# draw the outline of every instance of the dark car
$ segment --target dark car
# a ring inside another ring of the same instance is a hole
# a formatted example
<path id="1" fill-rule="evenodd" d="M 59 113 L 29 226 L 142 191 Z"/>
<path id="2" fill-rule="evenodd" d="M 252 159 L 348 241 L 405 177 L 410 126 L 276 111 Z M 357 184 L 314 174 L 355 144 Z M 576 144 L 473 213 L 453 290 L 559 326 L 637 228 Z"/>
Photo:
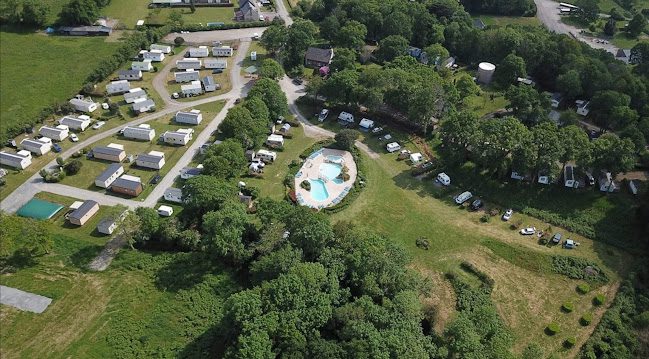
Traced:
<path id="1" fill-rule="evenodd" d="M 15 140 L 9 140 L 6 142 L 6 146 L 14 148 L 17 148 L 17 145 Z"/>
<path id="2" fill-rule="evenodd" d="M 551 239 L 552 243 L 557 244 L 559 244 L 561 242 L 562 236 L 560 233 L 555 233 Z"/>
<path id="3" fill-rule="evenodd" d="M 155 184 L 159 183 L 162 178 L 160 174 L 156 174 L 150 181 L 151 184 Z"/>
<path id="4" fill-rule="evenodd" d="M 58 153 L 62 151 L 62 149 L 59 144 L 54 143 L 52 146 L 53 150 Z"/>
<path id="5" fill-rule="evenodd" d="M 237 104 L 241 103 L 241 98 L 237 98 L 235 101 L 235 104 Z"/>
<path id="6" fill-rule="evenodd" d="M 91 150 L 86 154 L 86 158 L 88 159 L 92 159 L 94 155 L 93 156 L 93 151 Z"/>
<path id="7" fill-rule="evenodd" d="M 215 69 L 211 72 L 214 74 L 219 74 L 223 73 L 223 69 Z"/>
<path id="8" fill-rule="evenodd" d="M 484 205 L 483 201 L 479 199 L 477 199 L 473 201 L 470 206 L 471 210 L 473 210 L 475 211 L 483 207 Z"/>
<path id="9" fill-rule="evenodd" d="M 303 84 L 303 80 L 299 78 L 294 78 L 292 82 L 296 85 L 301 85 Z"/>

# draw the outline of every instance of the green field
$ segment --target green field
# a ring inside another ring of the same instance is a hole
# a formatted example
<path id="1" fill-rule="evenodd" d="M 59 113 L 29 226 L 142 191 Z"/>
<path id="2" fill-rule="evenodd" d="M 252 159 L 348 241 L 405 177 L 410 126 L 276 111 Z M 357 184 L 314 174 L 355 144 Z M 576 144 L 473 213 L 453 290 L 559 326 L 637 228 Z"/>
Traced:
<path id="1" fill-rule="evenodd" d="M 148 8 L 149 0 L 111 0 L 110 4 L 101 10 L 101 14 L 110 18 L 118 19 L 123 26 L 130 29 L 135 28 L 137 20 L 145 20 L 145 23 L 150 10 Z"/>
<path id="2" fill-rule="evenodd" d="M 105 42 L 103 38 L 47 36 L 39 33 L 15 32 L 7 28 L 0 30 L 0 60 L 2 67 L 0 74 L 0 119 L 4 128 L 20 124 L 32 119 L 38 115 L 42 108 L 59 101 L 64 101 L 77 94 L 87 76 L 103 58 L 110 56 L 120 44 Z"/>
<path id="3" fill-rule="evenodd" d="M 150 10 L 148 19 L 146 21 L 152 24 L 163 24 L 167 22 L 169 15 L 172 11 L 177 11 L 182 14 L 182 18 L 185 24 L 201 24 L 205 25 L 210 22 L 234 23 L 234 16 L 235 10 L 239 7 L 235 6 L 236 7 L 198 7 L 193 14 L 189 8 L 177 8 L 179 9 L 161 8 Z"/>

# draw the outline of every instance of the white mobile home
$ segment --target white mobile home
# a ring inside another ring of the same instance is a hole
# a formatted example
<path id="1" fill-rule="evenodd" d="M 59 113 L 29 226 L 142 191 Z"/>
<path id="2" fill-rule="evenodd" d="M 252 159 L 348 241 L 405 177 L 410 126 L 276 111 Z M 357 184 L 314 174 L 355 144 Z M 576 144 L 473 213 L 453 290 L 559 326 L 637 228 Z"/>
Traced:
<path id="1" fill-rule="evenodd" d="M 0 164 L 8 166 L 19 169 L 24 169 L 28 167 L 31 163 L 32 156 L 30 152 L 25 150 L 21 150 L 16 153 L 0 152 Z"/>
<path id="2" fill-rule="evenodd" d="M 587 116 L 590 110 L 589 111 L 589 106 L 590 102 L 588 101 L 580 100 L 576 100 L 575 103 L 577 107 L 576 111 L 579 115 L 583 116 Z"/>
<path id="3" fill-rule="evenodd" d="M 217 90 L 220 89 L 220 84 L 217 83 L 212 76 L 205 76 L 201 81 L 204 88 L 206 92 L 212 92 Z"/>
<path id="4" fill-rule="evenodd" d="M 227 67 L 227 60 L 214 58 L 208 58 L 203 61 L 203 63 L 205 68 L 208 69 L 226 69 Z"/>
<path id="5" fill-rule="evenodd" d="M 163 152 L 152 151 L 147 154 L 142 153 L 137 156 L 136 161 L 136 165 L 142 167 L 154 169 L 160 169 L 164 166 L 165 162 L 165 157 Z"/>
<path id="6" fill-rule="evenodd" d="M 152 61 L 150 59 L 146 59 L 142 61 L 136 61 L 132 62 L 131 69 L 133 71 L 140 71 L 140 78 L 142 77 L 141 75 L 141 71 L 151 72 L 153 69 Z"/>
<path id="7" fill-rule="evenodd" d="M 129 91 L 124 94 L 124 99 L 126 103 L 132 103 L 139 99 L 144 99 L 148 98 L 146 93 L 143 89 L 138 87 L 139 88 L 134 88 L 129 90 Z"/>
<path id="8" fill-rule="evenodd" d="M 258 159 L 262 160 L 264 162 L 271 162 L 275 161 L 277 157 L 277 153 L 273 151 L 263 150 L 264 149 L 260 150 L 256 153 L 255 158 Z"/>
<path id="9" fill-rule="evenodd" d="M 81 115 L 76 117 L 70 116 L 65 116 L 59 120 L 59 125 L 64 125 L 73 130 L 83 131 L 90 125 L 91 121 L 90 117 L 86 115 Z"/>
<path id="10" fill-rule="evenodd" d="M 575 170 L 573 166 L 571 165 L 566 165 L 564 169 L 564 186 L 567 187 L 574 188 L 578 188 L 579 186 L 579 181 L 575 179 L 576 177 L 574 172 Z"/>
<path id="11" fill-rule="evenodd" d="M 93 112 L 98 108 L 97 103 L 95 103 L 89 98 L 74 98 L 69 101 L 69 102 L 74 109 L 81 112 L 91 113 Z"/>
<path id="12" fill-rule="evenodd" d="M 139 126 L 129 126 L 125 127 L 123 131 L 123 135 L 127 138 L 150 141 L 155 138 L 155 130 L 148 125 L 144 124 L 140 124 Z"/>
<path id="13" fill-rule="evenodd" d="M 199 75 L 200 75 L 199 71 L 192 69 L 187 69 L 187 70 L 180 72 L 175 72 L 174 74 L 174 78 L 177 84 L 178 83 L 182 83 L 194 81 L 199 80 Z"/>
<path id="14" fill-rule="evenodd" d="M 231 57 L 233 54 L 233 49 L 229 46 L 216 46 L 212 48 L 212 50 L 213 56 L 220 57 Z"/>
<path id="15" fill-rule="evenodd" d="M 118 94 L 126 92 L 130 90 L 130 83 L 126 80 L 121 80 L 117 81 L 113 81 L 110 83 L 106 85 L 106 90 L 109 95 L 116 94 Z"/>
<path id="16" fill-rule="evenodd" d="M 196 125 L 200 124 L 202 120 L 202 116 L 201 111 L 196 109 L 192 109 L 192 110 L 188 112 L 182 111 L 177 112 L 175 116 L 175 121 L 179 123 L 189 124 Z"/>
<path id="17" fill-rule="evenodd" d="M 95 182 L 95 186 L 103 188 L 108 188 L 118 177 L 124 173 L 124 169 L 123 166 L 117 163 L 115 163 L 108 166 L 100 175 L 96 177 Z"/>
<path id="18" fill-rule="evenodd" d="M 40 155 L 47 153 L 51 150 L 52 144 L 50 138 L 42 138 L 38 140 L 28 139 L 24 139 L 20 144 L 21 148 L 35 154 Z"/>
<path id="19" fill-rule="evenodd" d="M 50 138 L 56 141 L 61 141 L 68 137 L 69 133 L 69 128 L 64 125 L 59 125 L 55 127 L 43 126 L 39 129 L 39 134 L 46 137 Z"/>
<path id="20" fill-rule="evenodd" d="M 165 54 L 167 54 L 171 53 L 172 50 L 171 46 L 167 45 L 155 44 L 151 44 L 150 46 L 150 50 L 158 50 Z"/>
<path id="21" fill-rule="evenodd" d="M 121 162 L 126 156 L 123 145 L 111 143 L 106 146 L 97 146 L 92 149 L 92 156 L 97 159 L 100 159 L 115 162 Z"/>
<path id="22" fill-rule="evenodd" d="M 176 68 L 181 70 L 192 69 L 199 69 L 202 67 L 202 63 L 200 59 L 194 58 L 185 58 L 176 61 Z"/>
<path id="23" fill-rule="evenodd" d="M 155 110 L 155 102 L 151 99 L 138 99 L 133 102 L 132 108 L 134 112 L 139 113 L 143 113 L 149 111 Z"/>
<path id="24" fill-rule="evenodd" d="M 179 129 L 175 131 L 167 131 L 161 135 L 164 142 L 169 144 L 176 145 L 186 145 L 193 137 L 193 129 Z"/>
<path id="25" fill-rule="evenodd" d="M 185 85 L 181 85 L 181 92 L 185 95 L 195 95 L 202 94 L 203 92 L 201 82 L 196 80 L 197 81 L 193 81 L 189 84 Z"/>
<path id="26" fill-rule="evenodd" d="M 284 143 L 284 139 L 282 135 L 271 134 L 267 139 L 265 143 L 266 143 L 267 146 L 275 148 L 283 147 Z"/>
<path id="27" fill-rule="evenodd" d="M 610 172 L 601 172 L 599 177 L 598 178 L 599 188 L 601 192 L 614 192 L 619 190 L 619 187 L 615 182 Z"/>
<path id="28" fill-rule="evenodd" d="M 131 70 L 119 70 L 118 75 L 120 80 L 141 80 L 142 78 L 142 71 L 139 69 L 133 69 L 133 64 Z M 148 63 L 150 66 L 150 61 Z"/>
<path id="29" fill-rule="evenodd" d="M 164 60 L 165 56 L 163 52 L 159 50 L 153 50 L 149 51 L 144 50 L 140 51 L 143 60 L 150 60 L 154 62 L 160 62 Z"/>
<path id="30" fill-rule="evenodd" d="M 352 114 L 343 111 L 343 112 L 340 113 L 338 117 L 339 122 L 345 123 L 349 123 L 353 124 L 354 122 L 354 117 Z"/>
<path id="31" fill-rule="evenodd" d="M 206 46 L 200 46 L 198 47 L 193 47 L 188 50 L 189 56 L 190 57 L 196 58 L 201 57 L 208 57 L 209 55 L 209 48 Z"/>

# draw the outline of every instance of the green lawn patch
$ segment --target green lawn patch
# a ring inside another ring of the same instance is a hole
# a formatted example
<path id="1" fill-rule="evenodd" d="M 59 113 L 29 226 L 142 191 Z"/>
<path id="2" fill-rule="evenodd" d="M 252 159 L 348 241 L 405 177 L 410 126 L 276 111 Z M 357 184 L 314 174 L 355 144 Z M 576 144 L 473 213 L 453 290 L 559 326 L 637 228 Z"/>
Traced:
<path id="1" fill-rule="evenodd" d="M 511 246 L 503 242 L 492 239 L 486 239 L 481 242 L 481 244 L 490 249 L 496 255 L 519 267 L 538 273 L 543 274 L 552 273 L 552 261 L 549 256 L 520 248 Z"/>
<path id="2" fill-rule="evenodd" d="M 540 26 L 541 22 L 534 16 L 529 17 L 515 16 L 500 16 L 480 15 L 473 18 L 477 18 L 482 19 L 485 25 L 491 26 L 493 25 L 497 26 L 516 25 L 521 25 Z"/>
<path id="3" fill-rule="evenodd" d="M 145 20 L 145 25 L 147 24 L 146 19 L 149 14 L 148 4 L 152 1 L 148 0 L 111 0 L 108 6 L 107 6 L 101 10 L 102 15 L 114 19 L 118 19 L 121 25 L 129 29 L 134 29 L 138 20 Z"/>
<path id="4" fill-rule="evenodd" d="M 234 23 L 234 17 L 235 9 L 239 9 L 236 3 L 234 7 L 197 7 L 195 12 L 193 14 L 189 7 L 177 8 L 178 9 L 164 8 L 151 9 L 149 16 L 145 23 L 154 24 L 165 24 L 168 20 L 169 14 L 173 11 L 177 11 L 181 13 L 184 23 L 188 25 L 197 24 L 201 24 L 205 25 L 208 23 L 213 22 Z"/>

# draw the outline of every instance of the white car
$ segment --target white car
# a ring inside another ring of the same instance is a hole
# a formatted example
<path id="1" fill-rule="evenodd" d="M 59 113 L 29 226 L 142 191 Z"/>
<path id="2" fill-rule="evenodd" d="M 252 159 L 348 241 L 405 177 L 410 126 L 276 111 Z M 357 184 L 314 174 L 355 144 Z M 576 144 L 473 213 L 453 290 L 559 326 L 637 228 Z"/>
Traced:
<path id="1" fill-rule="evenodd" d="M 105 125 L 105 122 L 103 121 L 99 121 L 95 123 L 92 127 L 92 128 L 96 130 L 99 129 Z"/>
<path id="2" fill-rule="evenodd" d="M 110 108 L 109 104 L 105 102 L 101 104 L 102 108 L 102 109 L 107 110 Z"/>
<path id="3" fill-rule="evenodd" d="M 509 210 L 506 210 L 502 217 L 502 220 L 507 221 L 509 221 L 511 218 L 513 214 L 513 210 L 511 209 L 507 209 Z"/>
<path id="4" fill-rule="evenodd" d="M 172 93 L 171 97 L 174 99 L 178 99 L 180 97 L 178 93 L 177 92 L 173 92 L 175 93 Z"/>
<path id="5" fill-rule="evenodd" d="M 437 175 L 436 180 L 438 182 L 445 186 L 449 186 L 451 184 L 451 180 L 449 176 L 446 173 L 442 172 Z"/>
<path id="6" fill-rule="evenodd" d="M 473 197 L 472 193 L 468 191 L 466 191 L 455 197 L 455 203 L 459 205 L 469 200 Z"/>
<path id="7" fill-rule="evenodd" d="M 534 227 L 528 227 L 520 230 L 520 234 L 523 235 L 532 235 L 536 233 L 536 228 Z"/>
<path id="8" fill-rule="evenodd" d="M 318 120 L 321 122 L 325 121 L 329 114 L 329 110 L 327 109 L 322 109 L 322 110 L 318 116 Z"/>
<path id="9" fill-rule="evenodd" d="M 79 140 L 78 136 L 75 134 L 70 134 L 70 140 L 73 142 L 78 142 Z"/>

